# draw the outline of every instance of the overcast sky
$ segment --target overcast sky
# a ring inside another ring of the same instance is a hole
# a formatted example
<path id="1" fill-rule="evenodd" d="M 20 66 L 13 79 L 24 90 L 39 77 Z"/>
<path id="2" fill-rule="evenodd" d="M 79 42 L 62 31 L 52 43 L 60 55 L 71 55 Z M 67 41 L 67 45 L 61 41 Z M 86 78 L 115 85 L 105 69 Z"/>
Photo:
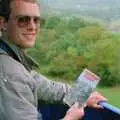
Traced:
<path id="1" fill-rule="evenodd" d="M 41 2 L 42 3 L 43 3 L 48 6 L 50 7 L 57 8 L 66 9 L 73 8 L 71 9 L 75 8 L 73 9 L 80 8 L 89 8 L 92 7 L 90 8 L 94 7 L 92 8 L 97 7 L 95 8 L 99 7 L 97 8 L 106 7 L 116 7 L 120 6 L 120 0 L 40 0 Z"/>

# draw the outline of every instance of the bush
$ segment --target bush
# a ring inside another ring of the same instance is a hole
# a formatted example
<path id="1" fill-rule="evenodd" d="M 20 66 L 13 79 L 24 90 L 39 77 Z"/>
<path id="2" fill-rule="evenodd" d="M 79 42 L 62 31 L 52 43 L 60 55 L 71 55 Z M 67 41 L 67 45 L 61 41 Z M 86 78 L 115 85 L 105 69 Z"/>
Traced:
<path id="1" fill-rule="evenodd" d="M 38 38 L 35 48 L 34 48 L 28 53 L 31 55 L 35 58 L 41 67 L 40 71 L 46 75 L 48 76 L 52 76 L 54 78 L 61 78 L 68 81 L 72 81 L 75 80 L 77 75 L 85 68 L 87 68 L 99 75 L 102 79 L 100 84 L 103 86 L 111 86 L 115 85 L 120 84 L 120 77 L 119 73 L 120 69 L 119 60 L 120 60 L 119 53 L 120 43 L 119 36 L 116 35 L 107 31 L 104 27 L 95 23 L 96 24 L 90 23 L 85 21 L 80 18 L 76 18 L 74 17 L 69 19 L 65 19 L 56 17 L 51 17 L 46 20 L 44 26 L 41 30 L 41 32 Z"/>

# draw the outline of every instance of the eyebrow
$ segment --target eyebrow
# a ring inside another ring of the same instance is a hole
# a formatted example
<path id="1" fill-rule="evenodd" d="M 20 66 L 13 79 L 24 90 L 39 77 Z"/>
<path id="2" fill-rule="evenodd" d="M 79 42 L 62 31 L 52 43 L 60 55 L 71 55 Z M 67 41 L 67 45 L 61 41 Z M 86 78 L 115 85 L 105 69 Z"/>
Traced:
<path id="1" fill-rule="evenodd" d="M 22 14 L 17 14 L 14 16 L 23 16 L 36 17 L 40 17 L 40 15 L 34 15 Z"/>

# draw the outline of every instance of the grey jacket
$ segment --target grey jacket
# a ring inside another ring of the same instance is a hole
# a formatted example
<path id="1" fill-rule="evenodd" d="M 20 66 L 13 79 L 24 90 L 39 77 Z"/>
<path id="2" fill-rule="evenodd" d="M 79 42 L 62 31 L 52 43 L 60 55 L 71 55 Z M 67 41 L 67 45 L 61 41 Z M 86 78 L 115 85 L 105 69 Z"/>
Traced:
<path id="1" fill-rule="evenodd" d="M 34 71 L 28 71 L 25 67 L 24 65 L 17 61 L 7 54 L 4 50 L 0 50 L 0 120 L 37 120 L 38 114 L 37 108 L 38 106 L 38 100 L 43 100 L 49 102 L 63 102 L 63 99 L 66 92 L 68 92 L 69 88 L 69 85 L 58 82 L 51 81 L 47 78 L 39 73 L 38 73 Z M 14 47 L 16 46 L 12 45 L 12 49 L 13 51 L 15 50 Z M 10 46 L 11 46 L 8 42 L 7 44 Z"/>

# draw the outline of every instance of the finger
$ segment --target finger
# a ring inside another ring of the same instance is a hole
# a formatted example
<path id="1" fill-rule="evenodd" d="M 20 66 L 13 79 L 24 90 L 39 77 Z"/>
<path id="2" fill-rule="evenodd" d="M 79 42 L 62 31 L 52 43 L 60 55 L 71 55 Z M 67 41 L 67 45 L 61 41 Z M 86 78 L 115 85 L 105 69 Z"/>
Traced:
<path id="1" fill-rule="evenodd" d="M 80 108 L 79 111 L 80 115 L 83 116 L 84 114 L 84 108 Z"/>
<path id="2" fill-rule="evenodd" d="M 106 100 L 108 99 L 106 98 L 98 92 L 94 92 L 94 93 L 93 97 L 95 94 L 96 98 L 100 98 Z"/>
<path id="3" fill-rule="evenodd" d="M 97 95 L 95 98 L 99 100 L 109 101 L 108 100 L 108 99 L 101 95 Z"/>
<path id="4" fill-rule="evenodd" d="M 78 108 L 79 107 L 79 103 L 77 102 L 74 104 L 73 104 L 71 108 Z"/>
<path id="5" fill-rule="evenodd" d="M 104 109 L 104 107 L 100 105 L 96 104 L 93 104 L 93 108 L 102 109 Z"/>

